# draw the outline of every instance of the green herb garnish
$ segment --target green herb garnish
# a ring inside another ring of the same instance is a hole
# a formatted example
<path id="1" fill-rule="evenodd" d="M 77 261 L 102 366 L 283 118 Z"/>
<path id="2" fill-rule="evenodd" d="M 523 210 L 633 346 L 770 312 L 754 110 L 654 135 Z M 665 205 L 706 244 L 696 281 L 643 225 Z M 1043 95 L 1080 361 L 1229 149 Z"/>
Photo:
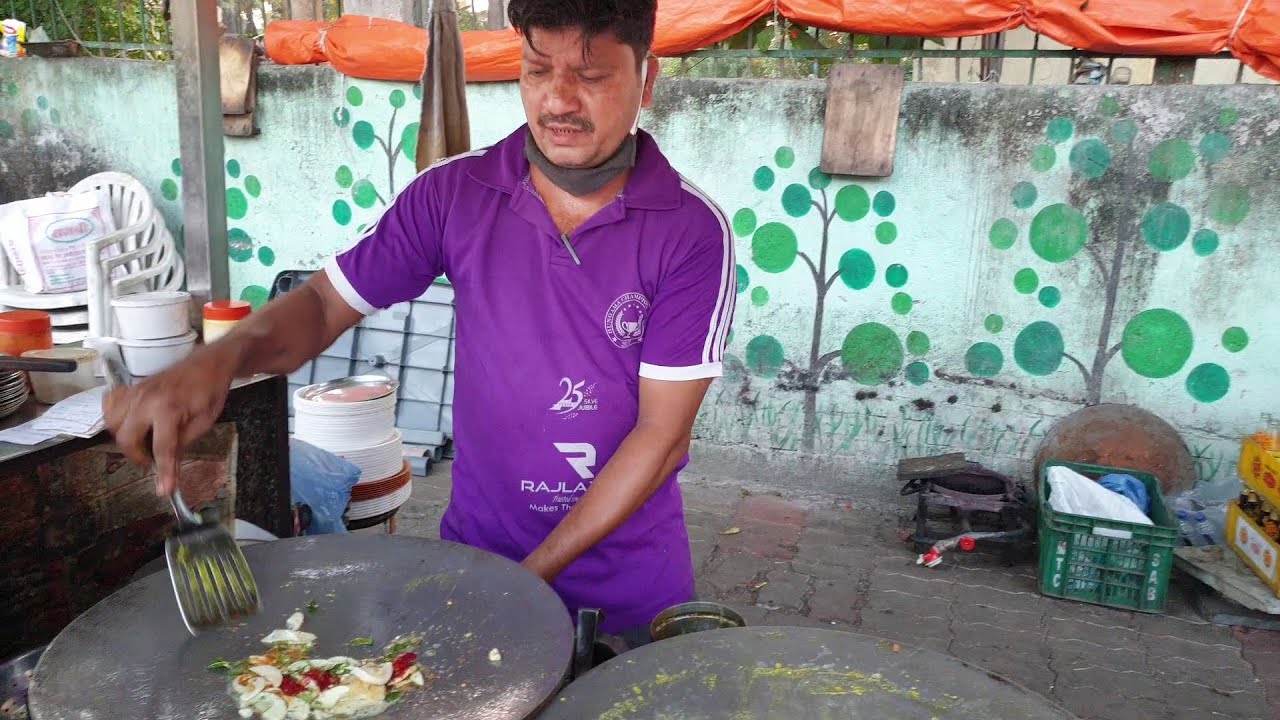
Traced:
<path id="1" fill-rule="evenodd" d="M 364 637 L 358 637 L 351 640 L 349 644 L 352 646 L 357 646 L 366 647 L 374 645 L 374 641 L 372 638 Z"/>
<path id="2" fill-rule="evenodd" d="M 310 613 L 314 613 L 318 611 L 319 607 L 315 600 L 310 600 L 306 606 L 306 610 Z"/>
<path id="3" fill-rule="evenodd" d="M 247 671 L 247 662 L 237 662 L 233 663 L 228 661 L 219 659 L 209 665 L 208 669 L 212 671 L 219 671 L 224 672 L 229 675 L 240 675 Z"/>
<path id="4" fill-rule="evenodd" d="M 345 664 L 339 664 L 330 669 L 331 673 L 337 676 L 345 676 L 352 673 L 351 668 Z"/>
<path id="5" fill-rule="evenodd" d="M 390 703 L 394 703 L 398 701 L 401 697 L 401 692 L 397 690 L 392 690 L 386 694 L 386 701 Z"/>

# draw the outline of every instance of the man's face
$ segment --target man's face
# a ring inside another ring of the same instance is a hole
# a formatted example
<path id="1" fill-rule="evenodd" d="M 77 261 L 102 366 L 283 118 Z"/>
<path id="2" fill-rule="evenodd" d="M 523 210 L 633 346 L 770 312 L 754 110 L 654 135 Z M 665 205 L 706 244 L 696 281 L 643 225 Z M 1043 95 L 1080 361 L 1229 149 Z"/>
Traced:
<path id="1" fill-rule="evenodd" d="M 535 29 L 532 33 L 536 51 L 524 38 L 520 87 L 527 119 L 536 145 L 553 164 L 569 168 L 584 168 L 599 165 L 616 152 L 631 130 L 642 101 L 646 107 L 650 104 L 652 83 L 657 71 L 657 60 L 649 60 L 648 80 L 642 89 L 640 68 L 634 50 L 616 39 L 612 33 L 603 33 L 593 38 L 588 53 L 584 53 L 582 33 L 577 29 L 559 30 Z"/>

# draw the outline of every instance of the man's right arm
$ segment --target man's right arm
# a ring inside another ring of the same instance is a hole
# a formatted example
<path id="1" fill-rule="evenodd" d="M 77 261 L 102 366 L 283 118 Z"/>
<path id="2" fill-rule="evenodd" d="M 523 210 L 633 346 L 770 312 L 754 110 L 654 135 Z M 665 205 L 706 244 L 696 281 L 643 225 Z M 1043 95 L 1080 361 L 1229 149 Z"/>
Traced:
<path id="1" fill-rule="evenodd" d="M 211 430 L 221 414 L 234 378 L 262 374 L 289 375 L 331 345 L 343 333 L 376 310 L 418 297 L 444 269 L 439 217 L 427 173 L 410 184 L 356 244 L 338 256 L 302 286 L 279 297 L 245 319 L 219 341 L 200 348 L 183 361 L 128 388 L 115 389 L 104 398 L 105 424 L 126 456 L 136 464 L 156 463 L 158 493 L 169 494 L 176 485 L 179 462 L 186 447 Z"/>

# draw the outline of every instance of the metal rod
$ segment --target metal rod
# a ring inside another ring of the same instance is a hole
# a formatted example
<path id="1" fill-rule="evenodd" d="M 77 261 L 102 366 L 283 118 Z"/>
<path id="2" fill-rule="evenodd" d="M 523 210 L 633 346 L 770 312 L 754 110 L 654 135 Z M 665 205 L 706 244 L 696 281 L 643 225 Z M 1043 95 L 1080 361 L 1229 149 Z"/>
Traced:
<path id="1" fill-rule="evenodd" d="M 196 301 L 191 304 L 194 323 L 204 303 L 212 299 L 228 299 L 229 291 L 225 181 L 223 167 L 224 158 L 218 49 L 219 39 L 215 0 L 191 0 L 172 4 L 173 51 L 177 82 L 183 208 L 188 290 Z"/>
<path id="2" fill-rule="evenodd" d="M 146 5 L 146 0 L 139 0 L 139 5 L 140 21 L 141 41 L 146 42 L 149 38 Z"/>
<path id="3" fill-rule="evenodd" d="M 1035 75 L 1036 63 L 1039 55 L 1038 53 L 1039 45 L 1041 37 L 1040 33 L 1035 33 L 1033 37 L 1033 44 L 1032 51 L 1037 54 L 1033 54 L 1030 60 L 1030 70 L 1029 74 L 1028 85 L 1035 85 Z"/>
<path id="4" fill-rule="evenodd" d="M 137 43 L 100 42 L 90 41 L 84 41 L 81 45 L 87 49 L 100 50 L 129 51 L 154 52 L 173 52 L 173 45 L 169 44 Z"/>
<path id="5" fill-rule="evenodd" d="M 117 18 L 117 22 L 119 29 L 121 43 L 126 43 L 127 39 L 125 33 L 125 24 L 124 19 L 125 15 L 123 3 L 123 0 L 116 0 Z"/>
<path id="6" fill-rule="evenodd" d="M 1022 58 L 1073 59 L 1084 55 L 1076 50 L 976 49 L 946 49 L 922 51 L 911 49 L 855 50 L 847 54 L 843 51 L 828 49 L 816 50 L 794 49 L 761 51 L 757 50 L 713 49 L 699 50 L 674 57 L 741 57 L 798 59 L 821 58 L 840 59 L 844 58 L 889 59 L 902 59 L 922 57 L 949 58 Z M 1139 58 L 1148 56 L 1113 53 L 1089 53 L 1089 57 L 1108 58 Z M 1186 59 L 1235 59 L 1228 51 L 1215 55 L 1195 56 Z"/>

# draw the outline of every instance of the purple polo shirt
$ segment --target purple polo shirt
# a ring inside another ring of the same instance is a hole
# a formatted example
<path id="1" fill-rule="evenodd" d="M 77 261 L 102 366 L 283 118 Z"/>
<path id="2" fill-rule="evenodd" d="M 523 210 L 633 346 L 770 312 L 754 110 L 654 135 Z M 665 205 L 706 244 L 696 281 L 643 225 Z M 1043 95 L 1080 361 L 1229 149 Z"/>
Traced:
<path id="1" fill-rule="evenodd" d="M 722 210 L 672 168 L 650 135 L 639 132 L 636 165 L 622 194 L 571 234 L 569 251 L 530 180 L 522 127 L 495 146 L 436 164 L 414 179 L 354 245 L 331 260 L 326 271 L 351 307 L 365 314 L 419 297 L 436 278 L 446 273 L 456 292 L 457 324 L 452 498 L 441 524 L 441 536 L 521 561 L 547 537 L 584 493 L 636 423 L 640 377 L 671 381 L 718 377 L 734 311 L 736 268 L 731 231 Z M 687 456 L 653 496 L 615 531 L 567 567 L 552 585 L 573 614 L 581 607 L 601 608 L 607 617 L 602 629 L 611 633 L 649 623 L 663 608 L 692 599 L 694 579 L 677 475 Z"/>

